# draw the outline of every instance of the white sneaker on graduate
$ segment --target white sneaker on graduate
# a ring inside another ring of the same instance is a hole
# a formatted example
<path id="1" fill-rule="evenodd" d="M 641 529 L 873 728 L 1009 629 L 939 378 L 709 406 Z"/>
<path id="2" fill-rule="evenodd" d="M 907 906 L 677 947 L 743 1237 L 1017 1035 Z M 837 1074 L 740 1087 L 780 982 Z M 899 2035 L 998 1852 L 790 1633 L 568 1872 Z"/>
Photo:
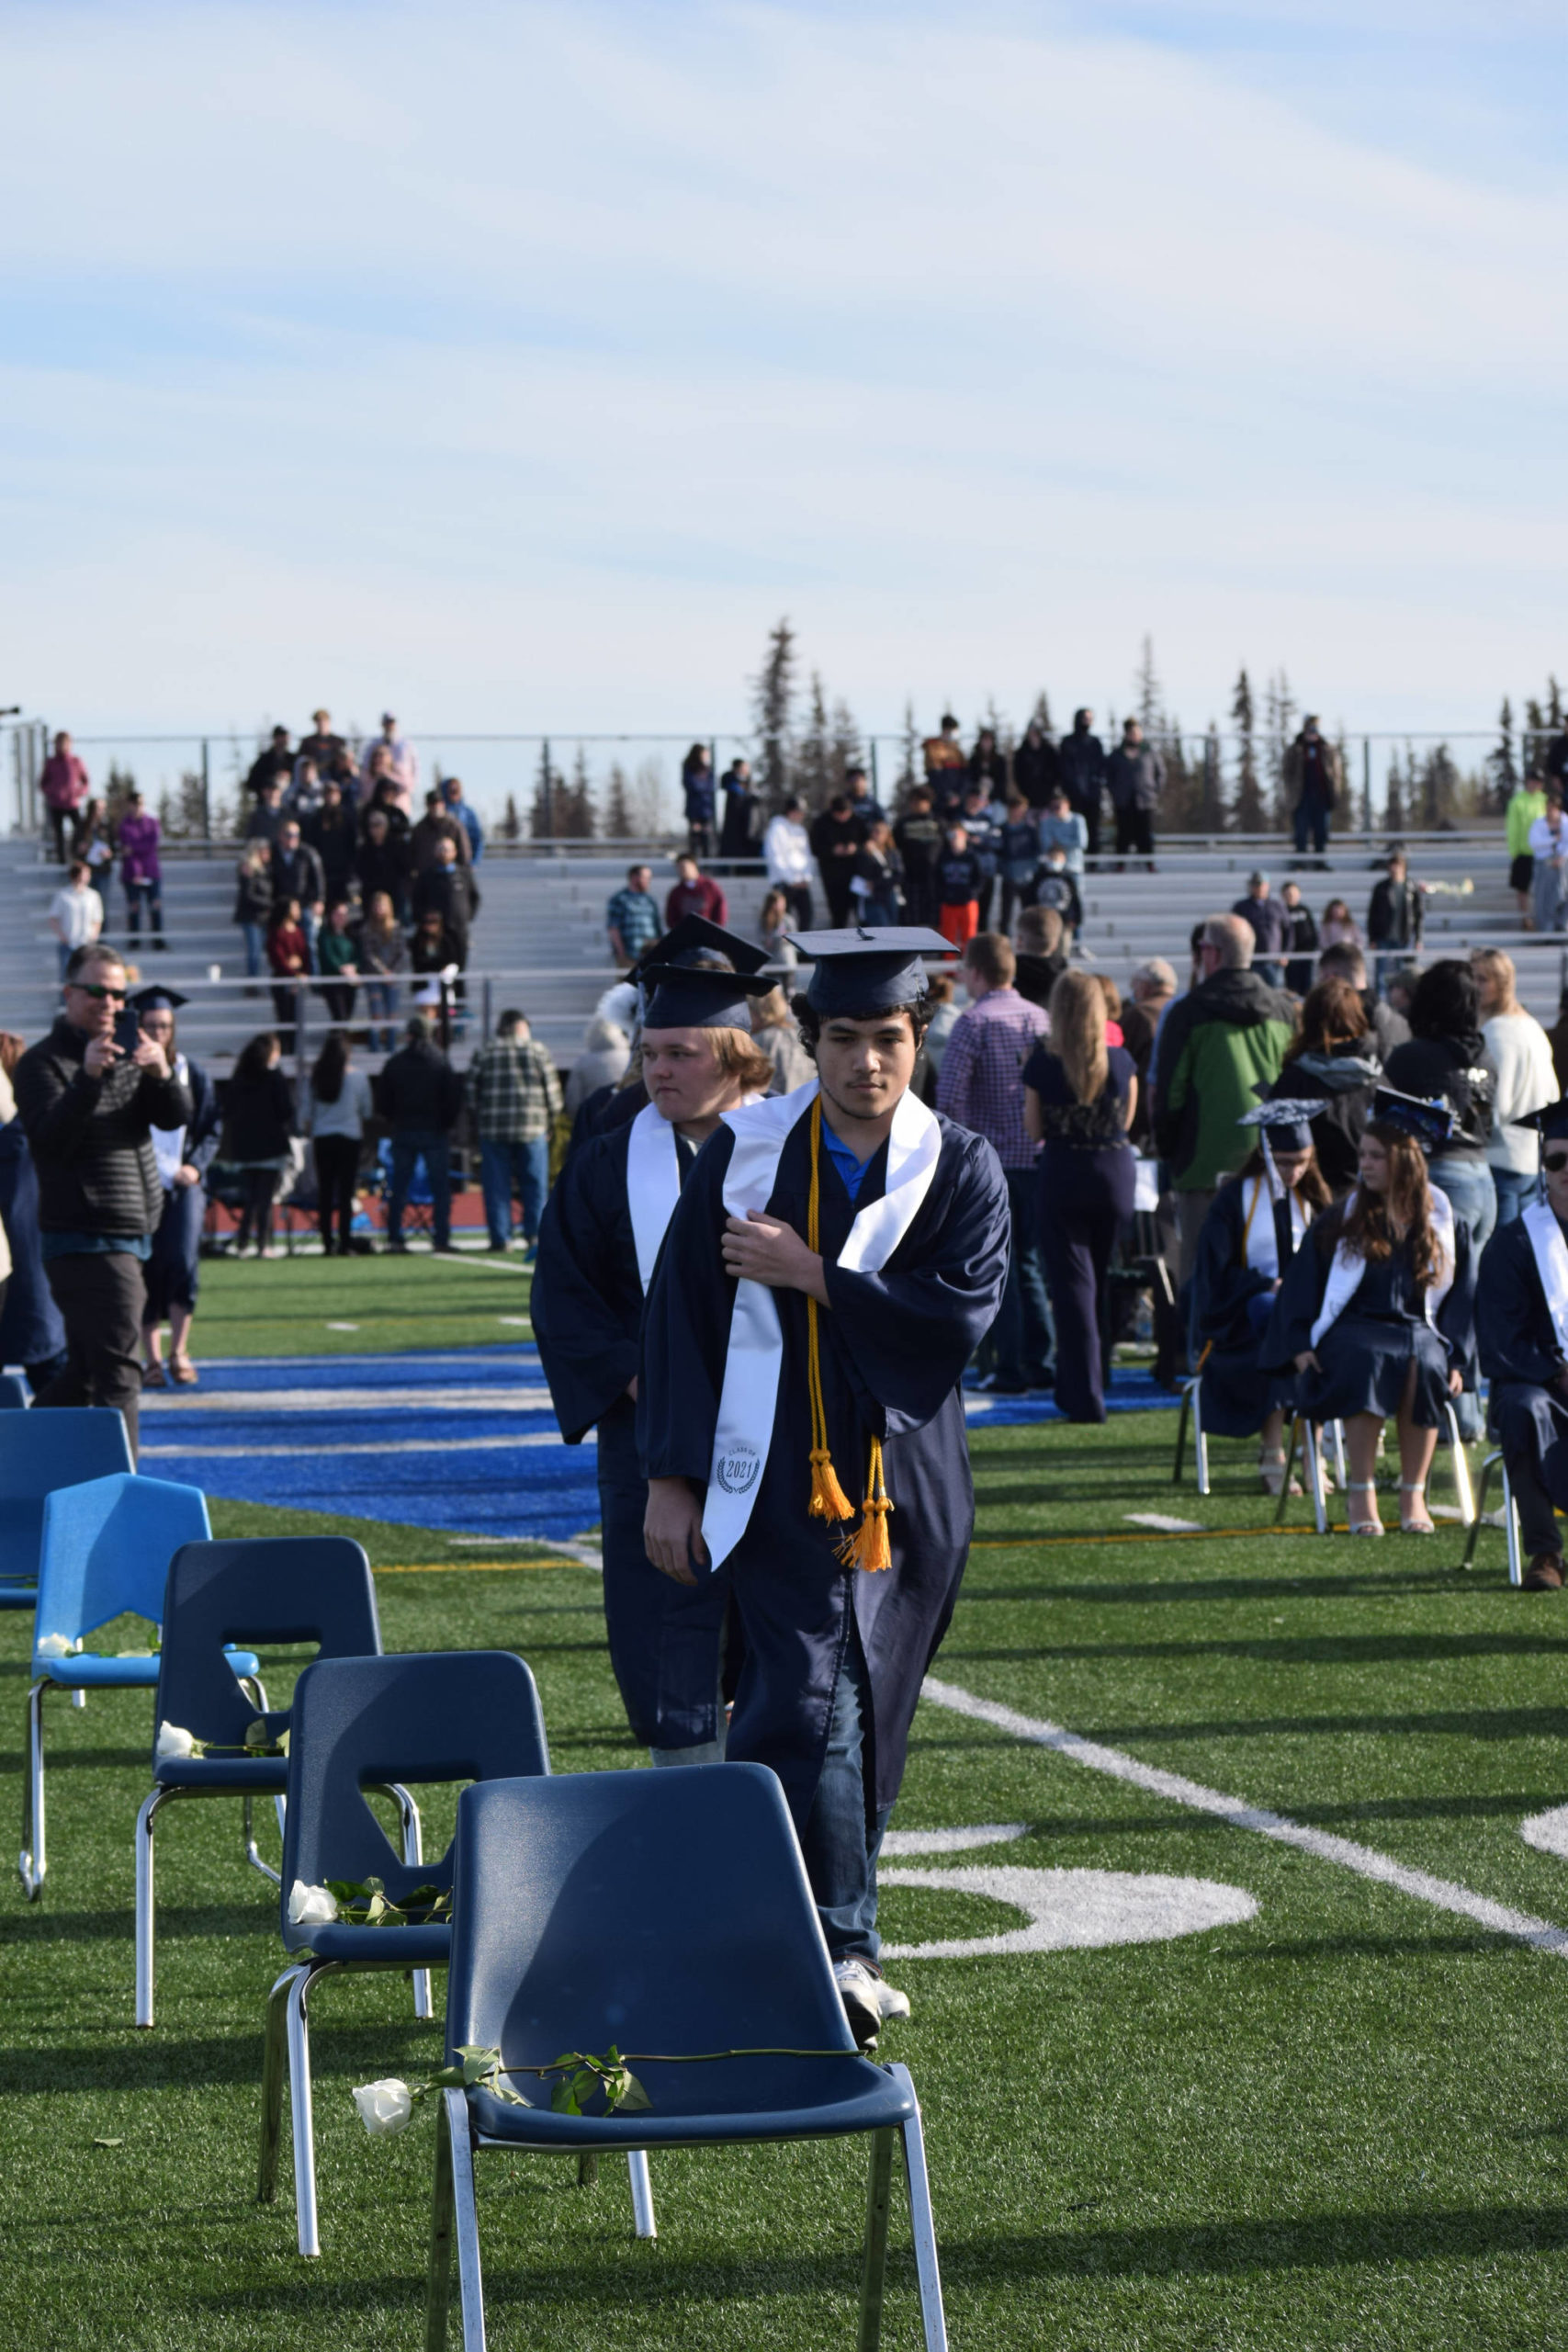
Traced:
<path id="1" fill-rule="evenodd" d="M 871 1964 L 858 1958 L 848 1958 L 834 1963 L 834 1975 L 851 2028 L 862 2048 L 873 2046 L 883 2023 L 906 2018 L 911 2013 L 908 1996 L 890 1985 Z"/>

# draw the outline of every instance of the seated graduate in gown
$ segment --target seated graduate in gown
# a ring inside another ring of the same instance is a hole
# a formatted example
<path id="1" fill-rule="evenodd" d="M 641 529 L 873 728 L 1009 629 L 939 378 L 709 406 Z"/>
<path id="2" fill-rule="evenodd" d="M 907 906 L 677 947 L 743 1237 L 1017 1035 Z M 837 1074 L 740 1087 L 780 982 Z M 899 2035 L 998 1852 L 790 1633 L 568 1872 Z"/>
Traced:
<path id="1" fill-rule="evenodd" d="M 1383 1423 L 1393 1418 L 1399 1433 L 1401 1532 L 1425 1535 L 1435 1532 L 1425 1500 L 1426 1480 L 1447 1404 L 1476 1379 L 1473 1328 L 1476 1270 L 1464 1225 L 1457 1226 L 1446 1196 L 1427 1180 L 1427 1158 L 1450 1133 L 1453 1116 L 1447 1105 L 1379 1088 L 1359 1148 L 1358 1182 L 1350 1193 L 1315 1221 L 1283 1278 L 1260 1354 L 1265 1371 L 1296 1374 L 1296 1408 L 1315 1422 L 1341 1419 L 1347 1427 L 1349 1532 L 1375 1537 L 1384 1532 L 1376 1499 L 1375 1462 Z"/>
<path id="2" fill-rule="evenodd" d="M 1559 1590 L 1564 1583 L 1563 1549 L 1555 1510 L 1568 1507 L 1568 1097 L 1511 1124 L 1537 1128 L 1541 1143 L 1541 1196 L 1529 1204 L 1518 1218 L 1497 1228 L 1483 1253 L 1476 1314 L 1480 1365 L 1490 1385 L 1489 1422 L 1503 1453 L 1527 1561 L 1523 1582 L 1529 1590 Z"/>
<path id="3" fill-rule="evenodd" d="M 572 1445 L 596 1431 L 604 1606 L 612 1663 L 633 1735 L 660 1765 L 718 1761 L 725 1752 L 724 1689 L 739 1668 L 727 1573 L 685 1588 L 660 1575 L 647 1557 L 642 1532 L 648 1494 L 637 1451 L 636 1415 L 643 1303 L 678 1199 L 701 1148 L 726 1114 L 765 1095 L 774 1072 L 750 1035 L 748 1001 L 773 983 L 718 963 L 728 934 L 703 922 L 705 940 L 675 947 L 703 961 L 645 967 L 640 1054 L 641 1107 L 574 1150 L 548 1198 L 542 1217 L 531 1305 L 534 1330 L 562 1435 Z M 754 951 L 738 938 L 730 943 L 739 957 L 750 961 Z"/>
<path id="4" fill-rule="evenodd" d="M 1313 1222 L 1330 1204 L 1330 1190 L 1317 1164 L 1310 1122 L 1327 1107 L 1320 1100 L 1276 1099 L 1244 1114 L 1237 1125 L 1258 1130 L 1258 1146 L 1235 1175 L 1223 1183 L 1201 1227 L 1194 1268 L 1192 1310 L 1200 1349 L 1201 1428 L 1210 1435 L 1260 1438 L 1258 1470 L 1264 1491 L 1278 1496 L 1284 1475 L 1283 1423 L 1294 1402 L 1295 1370 L 1269 1373 L 1261 1366 L 1261 1349 L 1282 1276 Z"/>
<path id="5" fill-rule="evenodd" d="M 1008 1268 L 1009 1211 L 1005 1177 L 990 1143 L 926 1108 L 910 1086 L 930 1011 L 921 958 L 952 954 L 940 935 L 917 927 L 791 934 L 813 972 L 795 1009 L 818 1079 L 792 1093 L 726 1115 L 683 1188 L 647 1304 L 637 1427 L 649 1487 L 648 1551 L 668 1576 L 702 1586 L 728 1569 L 745 1645 L 727 1756 L 772 1767 L 788 1800 L 848 2020 L 863 2044 L 909 2004 L 880 1973 L 876 1857 L 901 1781 L 919 1685 L 951 1619 L 975 1518 L 961 1375 L 998 1310 Z"/>

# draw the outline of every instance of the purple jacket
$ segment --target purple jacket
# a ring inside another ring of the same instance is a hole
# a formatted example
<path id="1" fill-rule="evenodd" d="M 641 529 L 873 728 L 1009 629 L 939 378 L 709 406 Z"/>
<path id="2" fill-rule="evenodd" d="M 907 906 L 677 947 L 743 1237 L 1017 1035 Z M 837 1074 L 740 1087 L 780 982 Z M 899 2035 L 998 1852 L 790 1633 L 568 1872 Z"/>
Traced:
<path id="1" fill-rule="evenodd" d="M 141 817 L 126 816 L 119 823 L 118 836 L 121 860 L 122 880 L 128 884 L 162 878 L 158 854 L 161 831 L 157 818 L 144 812 Z"/>

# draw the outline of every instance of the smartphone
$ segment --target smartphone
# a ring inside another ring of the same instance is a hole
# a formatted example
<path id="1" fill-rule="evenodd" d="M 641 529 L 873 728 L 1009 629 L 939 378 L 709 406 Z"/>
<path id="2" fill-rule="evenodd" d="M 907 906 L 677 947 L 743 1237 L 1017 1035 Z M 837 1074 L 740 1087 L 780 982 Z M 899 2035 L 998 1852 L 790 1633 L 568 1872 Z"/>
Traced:
<path id="1" fill-rule="evenodd" d="M 127 1005 L 117 1014 L 113 1035 L 116 1044 L 127 1057 L 134 1052 L 141 1040 L 141 1035 L 139 1014 L 134 1007 Z"/>

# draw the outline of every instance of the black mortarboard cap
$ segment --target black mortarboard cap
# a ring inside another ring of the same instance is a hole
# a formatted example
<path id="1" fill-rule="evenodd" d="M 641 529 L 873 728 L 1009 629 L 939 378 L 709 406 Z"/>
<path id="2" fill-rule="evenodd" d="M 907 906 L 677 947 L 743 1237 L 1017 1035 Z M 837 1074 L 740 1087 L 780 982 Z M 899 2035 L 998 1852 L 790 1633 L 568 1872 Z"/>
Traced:
<path id="1" fill-rule="evenodd" d="M 720 1026 L 750 1031 L 750 997 L 768 994 L 775 984 L 772 978 L 726 970 L 660 964 L 645 967 L 640 977 L 648 997 L 641 1022 L 644 1031 Z"/>
<path id="2" fill-rule="evenodd" d="M 1415 1097 L 1384 1086 L 1374 1091 L 1368 1124 L 1387 1124 L 1412 1135 L 1428 1155 L 1449 1140 L 1455 1129 L 1455 1116 L 1443 1100 Z"/>
<path id="3" fill-rule="evenodd" d="M 1262 1102 L 1240 1115 L 1237 1125 L 1267 1129 L 1271 1150 L 1289 1152 L 1304 1151 L 1312 1148 L 1314 1140 L 1310 1123 L 1328 1108 L 1325 1098 L 1294 1098 L 1282 1096 Z"/>
<path id="4" fill-rule="evenodd" d="M 770 960 L 769 951 L 700 916 L 692 913 L 682 917 L 632 966 L 627 977 L 643 981 L 655 967 L 684 967 L 697 954 L 722 955 L 737 973 L 756 973 Z"/>
<path id="5" fill-rule="evenodd" d="M 1511 1120 L 1507 1124 L 1536 1129 L 1542 1142 L 1568 1137 L 1568 1096 L 1518 1118 Z"/>
<path id="6" fill-rule="evenodd" d="M 953 957 L 957 951 L 940 933 L 923 926 L 882 926 L 786 933 L 788 940 L 813 965 L 807 997 L 819 1014 L 867 1017 L 909 1003 L 925 991 L 924 959 L 931 956 Z"/>
<path id="7" fill-rule="evenodd" d="M 149 984 L 129 992 L 127 1001 L 140 1014 L 164 1009 L 177 1012 L 188 1002 L 188 999 L 179 992 L 160 984 Z"/>

